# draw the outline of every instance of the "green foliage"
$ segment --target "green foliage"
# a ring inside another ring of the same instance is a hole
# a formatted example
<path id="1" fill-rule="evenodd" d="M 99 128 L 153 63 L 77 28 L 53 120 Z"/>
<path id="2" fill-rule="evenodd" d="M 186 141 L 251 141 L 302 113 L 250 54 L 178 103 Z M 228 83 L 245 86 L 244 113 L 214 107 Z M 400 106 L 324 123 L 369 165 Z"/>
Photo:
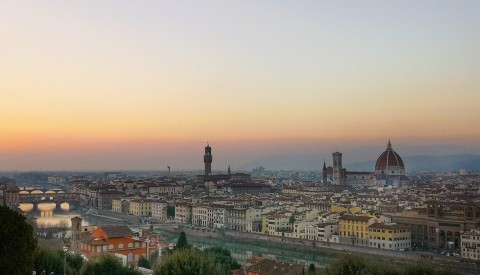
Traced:
<path id="1" fill-rule="evenodd" d="M 159 257 L 159 253 L 160 252 L 156 251 L 154 253 L 150 255 L 149 262 L 151 267 L 155 266 L 156 263 Z"/>
<path id="2" fill-rule="evenodd" d="M 136 275 L 141 273 L 135 271 L 133 267 L 124 267 L 121 263 L 119 259 L 112 255 L 107 254 L 103 254 L 98 258 L 88 262 L 83 266 L 81 270 L 81 274 L 86 275 L 98 275 L 102 274 L 117 275 Z"/>
<path id="3" fill-rule="evenodd" d="M 326 271 L 326 274 L 333 275 L 345 275 L 349 274 L 360 275 L 438 275 L 455 274 L 447 270 L 436 270 L 434 266 L 430 262 L 422 261 L 407 263 L 400 265 L 390 264 L 384 264 L 370 261 L 357 256 L 348 255 L 340 258 L 329 266 Z"/>
<path id="4" fill-rule="evenodd" d="M 212 255 L 216 262 L 220 264 L 226 268 L 226 269 L 233 270 L 241 268 L 241 265 L 239 264 L 232 258 L 231 253 L 228 249 L 220 247 L 211 247 L 213 248 L 208 248 L 203 251 L 204 253 Z"/>
<path id="5" fill-rule="evenodd" d="M 367 264 L 364 259 L 359 257 L 353 256 L 345 256 L 334 262 L 330 266 L 327 270 L 327 274 L 332 275 L 354 275 L 373 274 L 369 268 Z"/>
<path id="6" fill-rule="evenodd" d="M 0 205 L 0 255 L 0 269 L 3 274 L 27 274 L 31 273 L 33 265 L 33 255 L 37 245 L 37 241 L 33 233 L 33 229 L 26 221 L 25 217 L 18 213 Z"/>
<path id="7" fill-rule="evenodd" d="M 63 274 L 64 270 L 64 263 L 63 252 L 57 251 L 53 249 L 46 247 L 42 246 L 38 246 L 34 254 L 34 270 L 39 274 L 44 271 L 48 274 L 52 272 L 56 274 Z M 67 267 L 67 271 L 70 275 L 72 272 L 71 268 Z"/>
<path id="8" fill-rule="evenodd" d="M 291 223 L 293 225 L 294 224 L 296 220 L 294 216 L 294 214 L 292 214 L 289 219 L 289 223 Z"/>
<path id="9" fill-rule="evenodd" d="M 64 270 L 65 260 L 65 252 L 59 250 L 55 250 L 44 246 L 38 246 L 34 254 L 34 269 L 38 274 L 44 271 L 48 274 L 52 272 L 56 274 L 63 274 Z M 66 253 L 66 257 L 67 269 L 66 267 L 67 274 L 71 274 L 79 272 L 83 264 L 83 258 L 79 255 L 74 255 L 70 253 Z"/>
<path id="10" fill-rule="evenodd" d="M 170 218 L 174 218 L 175 216 L 175 209 L 174 205 L 167 205 L 167 217 Z"/>
<path id="11" fill-rule="evenodd" d="M 309 266 L 309 270 L 308 268 L 309 273 L 314 273 L 315 271 L 315 266 L 312 262 Z"/>
<path id="12" fill-rule="evenodd" d="M 175 248 L 178 249 L 190 248 L 189 247 L 187 240 L 186 235 L 184 231 L 182 231 L 179 237 Z"/>
<path id="13" fill-rule="evenodd" d="M 151 268 L 151 264 L 149 260 L 144 257 L 141 257 L 138 263 L 139 268 L 140 267 L 143 267 L 149 269 Z"/>
<path id="14" fill-rule="evenodd" d="M 230 270 L 215 260 L 215 258 L 210 254 L 203 253 L 193 248 L 177 250 L 172 254 L 163 258 L 162 261 L 156 269 L 154 274 L 163 275 L 171 275 L 184 274 L 195 275 L 216 274 L 220 275 L 227 274 L 231 274 Z"/>
<path id="15" fill-rule="evenodd" d="M 80 272 L 82 265 L 83 267 L 84 259 L 79 254 L 75 254 L 67 253 L 67 259 L 66 257 L 67 264 L 74 272 L 78 274 Z M 59 252 L 63 254 L 63 252 L 61 251 Z"/>

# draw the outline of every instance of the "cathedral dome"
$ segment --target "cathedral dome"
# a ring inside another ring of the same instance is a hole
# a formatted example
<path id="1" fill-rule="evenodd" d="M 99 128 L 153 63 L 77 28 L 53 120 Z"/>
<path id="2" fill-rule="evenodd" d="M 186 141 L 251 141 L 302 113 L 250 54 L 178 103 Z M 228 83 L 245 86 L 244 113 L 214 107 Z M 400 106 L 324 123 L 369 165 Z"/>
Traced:
<path id="1" fill-rule="evenodd" d="M 392 174 L 390 173 L 384 173 L 387 171 L 401 170 L 403 173 L 405 168 L 404 163 L 402 159 L 392 148 L 392 146 L 390 140 L 389 141 L 387 147 L 387 149 L 378 157 L 375 168 L 378 174 Z"/>

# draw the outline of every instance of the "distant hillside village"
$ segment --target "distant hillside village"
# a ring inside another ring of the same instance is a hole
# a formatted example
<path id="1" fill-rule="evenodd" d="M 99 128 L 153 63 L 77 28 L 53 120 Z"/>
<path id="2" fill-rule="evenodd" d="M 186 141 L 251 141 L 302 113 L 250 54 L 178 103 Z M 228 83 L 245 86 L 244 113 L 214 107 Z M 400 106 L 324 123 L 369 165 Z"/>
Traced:
<path id="1" fill-rule="evenodd" d="M 211 232 L 242 232 L 315 242 L 319 244 L 344 245 L 399 251 L 420 250 L 436 251 L 476 261 L 480 260 L 480 176 L 469 174 L 464 171 L 460 174 L 412 174 L 407 177 L 404 162 L 388 140 L 387 148 L 378 156 L 373 172 L 361 172 L 347 171 L 342 165 L 342 152 L 333 152 L 331 167 L 324 161 L 320 179 L 316 180 L 301 180 L 297 173 L 288 175 L 284 172 L 273 173 L 261 168 L 255 169 L 253 174 L 232 172 L 229 166 L 227 174 L 212 174 L 213 153 L 210 145 L 205 146 L 204 161 L 204 173 L 193 177 L 170 175 L 155 178 L 141 177 L 127 177 L 120 173 L 97 178 L 85 176 L 71 176 L 64 184 L 64 179 L 56 177 L 50 178 L 57 183 L 69 185 L 69 189 L 56 194 L 62 199 L 69 199 L 103 215 L 119 215 L 141 223 L 164 223 L 168 221 L 187 228 L 207 230 Z M 127 263 L 136 264 L 142 256 L 148 255 L 157 250 L 162 241 L 154 236 L 136 236 L 127 226 L 83 226 L 80 217 L 72 220 L 72 249 L 89 257 L 104 251 L 119 254 Z M 20 189 L 14 183 L 3 180 L 2 203 L 13 206 L 21 202 L 31 201 L 43 195 Z"/>

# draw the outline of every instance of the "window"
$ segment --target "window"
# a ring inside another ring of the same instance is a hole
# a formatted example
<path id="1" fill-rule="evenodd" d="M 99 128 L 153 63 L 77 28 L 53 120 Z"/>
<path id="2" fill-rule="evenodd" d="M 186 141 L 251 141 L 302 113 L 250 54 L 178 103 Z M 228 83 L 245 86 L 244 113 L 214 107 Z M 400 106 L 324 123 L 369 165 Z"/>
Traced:
<path id="1" fill-rule="evenodd" d="M 97 252 L 101 252 L 101 246 L 97 246 Z"/>
<path id="2" fill-rule="evenodd" d="M 109 250 L 113 250 L 114 248 L 114 246 L 113 245 L 109 245 Z"/>
<path id="3" fill-rule="evenodd" d="M 133 254 L 131 253 L 129 253 L 127 257 L 127 258 L 128 261 L 132 261 L 133 259 Z"/>
<path id="4" fill-rule="evenodd" d="M 130 242 L 128 245 L 128 248 L 132 248 L 133 246 L 132 242 L 131 244 Z"/>
<path id="5" fill-rule="evenodd" d="M 123 244 L 119 244 L 118 247 L 119 249 L 123 249 Z"/>
<path id="6" fill-rule="evenodd" d="M 139 261 L 139 256 L 137 253 L 135 256 L 135 261 Z"/>

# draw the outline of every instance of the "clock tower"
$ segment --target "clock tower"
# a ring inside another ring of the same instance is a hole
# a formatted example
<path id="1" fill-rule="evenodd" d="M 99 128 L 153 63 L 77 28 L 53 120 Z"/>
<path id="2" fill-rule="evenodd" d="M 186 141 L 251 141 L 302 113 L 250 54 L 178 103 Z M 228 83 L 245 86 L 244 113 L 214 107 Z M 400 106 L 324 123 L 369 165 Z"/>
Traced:
<path id="1" fill-rule="evenodd" d="M 212 159 L 211 148 L 207 142 L 207 146 L 205 148 L 204 162 L 205 164 L 205 175 L 211 175 L 211 167 Z"/>

